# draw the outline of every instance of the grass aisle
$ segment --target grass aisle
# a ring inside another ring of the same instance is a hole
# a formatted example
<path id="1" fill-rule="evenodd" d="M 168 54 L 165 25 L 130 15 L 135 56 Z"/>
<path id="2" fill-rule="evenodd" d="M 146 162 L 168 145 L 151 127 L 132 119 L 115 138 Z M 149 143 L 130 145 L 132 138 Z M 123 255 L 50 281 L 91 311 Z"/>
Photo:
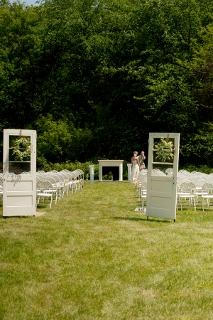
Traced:
<path id="1" fill-rule="evenodd" d="M 5 320 L 53 320 L 57 319 L 78 320 L 94 320 L 98 319 L 109 320 L 166 320 L 209 320 L 213 318 L 213 279 L 212 275 L 213 265 L 213 237 L 212 230 L 213 212 L 204 213 L 200 211 L 194 212 L 184 211 L 178 214 L 176 223 L 151 220 L 147 221 L 143 215 L 134 211 L 136 204 L 135 190 L 130 183 L 109 182 L 97 183 L 87 183 L 83 192 L 77 193 L 66 198 L 51 209 L 46 209 L 46 215 L 34 218 L 18 218 L 0 219 L 0 319 Z"/>

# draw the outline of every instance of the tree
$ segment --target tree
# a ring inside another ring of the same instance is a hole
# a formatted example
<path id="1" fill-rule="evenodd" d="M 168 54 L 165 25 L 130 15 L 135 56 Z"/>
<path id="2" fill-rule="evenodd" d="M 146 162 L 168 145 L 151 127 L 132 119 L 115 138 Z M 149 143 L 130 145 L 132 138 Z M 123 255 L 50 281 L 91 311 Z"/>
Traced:
<path id="1" fill-rule="evenodd" d="M 25 127 L 31 124 L 35 118 L 37 112 L 34 108 L 33 101 L 36 94 L 35 91 L 35 83 L 36 63 L 37 55 L 39 50 L 40 42 L 39 36 L 37 30 L 38 16 L 33 8 L 27 8 L 17 2 L 11 5 L 8 2 L 4 2 L 0 8 L 0 88 L 0 110 L 3 121 L 0 126 Z"/>
<path id="2" fill-rule="evenodd" d="M 102 1 L 86 0 L 42 0 L 39 7 L 28 7 L 20 3 L 12 4 L 1 0 L 0 13 L 0 108 L 2 117 L 1 128 L 8 126 L 37 128 L 43 139 L 38 148 L 49 161 L 59 161 L 75 160 L 79 157 L 86 160 L 100 157 L 129 159 L 132 149 L 147 148 L 148 132 L 153 131 L 176 131 L 181 133 L 182 155 L 181 161 L 195 161 L 189 156 L 196 153 L 187 147 L 192 135 L 200 138 L 206 125 L 211 129 L 211 120 L 209 114 L 212 110 L 211 96 L 212 92 L 212 47 L 211 43 L 213 2 L 209 0 L 107 0 Z M 48 145 L 48 135 L 51 137 L 52 149 Z M 59 134 L 58 130 L 62 130 L 63 139 L 58 139 Z M 61 149 L 60 144 L 67 147 L 65 151 Z M 212 141 L 207 134 L 206 139 Z M 209 142 L 205 146 L 209 150 Z"/>

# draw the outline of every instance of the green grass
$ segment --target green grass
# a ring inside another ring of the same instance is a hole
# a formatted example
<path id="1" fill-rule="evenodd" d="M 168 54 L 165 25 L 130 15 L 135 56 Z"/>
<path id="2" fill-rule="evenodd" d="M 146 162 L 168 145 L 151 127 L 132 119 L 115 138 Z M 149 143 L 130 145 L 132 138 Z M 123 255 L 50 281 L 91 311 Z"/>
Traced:
<path id="1" fill-rule="evenodd" d="M 212 231 L 213 211 L 186 211 L 178 212 L 176 223 L 166 221 L 148 220 L 140 213 L 134 211 L 137 201 L 133 184 L 115 182 L 91 183 L 87 182 L 83 191 L 70 196 L 64 199 L 51 209 L 45 208 L 46 214 L 35 218 L 0 218 L 0 319 L 5 320 L 57 319 L 92 320 L 100 319 L 109 320 L 147 320 L 199 320 L 213 319 L 213 279 L 212 275 L 213 265 L 213 235 Z"/>

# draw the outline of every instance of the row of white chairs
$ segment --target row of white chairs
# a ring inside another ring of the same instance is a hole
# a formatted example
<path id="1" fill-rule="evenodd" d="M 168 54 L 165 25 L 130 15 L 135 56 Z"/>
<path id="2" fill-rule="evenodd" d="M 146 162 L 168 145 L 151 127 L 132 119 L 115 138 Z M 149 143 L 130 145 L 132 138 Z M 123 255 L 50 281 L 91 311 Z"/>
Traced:
<path id="1" fill-rule="evenodd" d="M 210 208 L 213 201 L 213 174 L 204 174 L 199 172 L 195 172 L 191 173 L 184 170 L 178 171 L 177 184 L 177 208 L 180 209 L 191 207 L 195 210 L 199 207 L 203 210 Z M 147 170 L 140 171 L 136 185 L 137 187 L 137 192 L 140 202 L 142 209 L 146 205 L 147 187 Z M 168 175 L 168 171 L 167 173 L 154 169 L 153 173 L 158 176 L 163 176 Z"/>
<path id="2" fill-rule="evenodd" d="M 57 203 L 58 200 L 62 198 L 70 192 L 73 193 L 82 190 L 84 183 L 84 172 L 79 169 L 72 171 L 66 170 L 56 171 L 55 170 L 47 172 L 42 171 L 38 171 L 36 174 L 37 199 L 37 204 L 39 204 L 42 200 L 45 201 L 45 199 L 50 200 L 49 205 L 51 209 L 51 207 L 53 202 Z"/>
<path id="3" fill-rule="evenodd" d="M 186 181 L 189 182 L 189 181 L 195 184 L 196 186 L 201 187 L 206 183 L 213 184 L 213 173 L 211 173 L 209 174 L 196 171 L 190 172 L 186 170 L 179 170 L 177 176 L 177 180 L 178 184 L 180 184 Z M 159 169 L 153 169 L 152 174 L 156 176 L 168 176 L 172 175 L 172 170 L 173 169 L 169 168 L 164 171 L 162 171 Z M 140 180 L 141 176 L 147 175 L 147 169 L 145 169 L 141 171 L 138 176 L 138 180 Z"/>
<path id="4" fill-rule="evenodd" d="M 177 194 L 177 202 L 178 206 L 181 210 L 185 207 L 193 207 L 195 211 L 197 207 L 201 207 L 203 211 L 208 208 L 210 208 L 211 201 L 213 200 L 213 184 L 206 183 L 201 187 L 195 185 L 194 183 L 186 181 L 178 185 Z"/>
<path id="5" fill-rule="evenodd" d="M 36 174 L 36 186 L 37 204 L 48 201 L 50 209 L 52 206 L 52 202 L 57 203 L 58 200 L 62 198 L 70 192 L 73 193 L 82 190 L 84 183 L 84 172 L 79 169 L 72 171 L 65 169 L 60 171 L 54 171 L 56 170 L 46 172 L 42 171 L 38 171 Z M 0 173 L 0 197 L 3 197 L 3 173 Z"/>

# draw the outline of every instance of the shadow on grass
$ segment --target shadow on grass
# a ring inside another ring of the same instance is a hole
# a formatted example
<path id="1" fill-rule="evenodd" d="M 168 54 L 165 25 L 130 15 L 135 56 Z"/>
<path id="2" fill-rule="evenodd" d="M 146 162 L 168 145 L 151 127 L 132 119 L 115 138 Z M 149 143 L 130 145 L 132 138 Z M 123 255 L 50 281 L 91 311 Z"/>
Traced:
<path id="1" fill-rule="evenodd" d="M 27 219 L 31 217 L 35 217 L 33 216 L 20 215 L 18 216 L 3 216 L 3 213 L 0 213 L 0 220 L 6 220 L 10 219 L 8 220 L 17 219 L 21 219 L 19 220 L 23 219 Z"/>
<path id="2" fill-rule="evenodd" d="M 120 217 L 113 217 L 114 220 L 120 220 L 137 221 L 153 222 L 170 223 L 174 221 L 172 220 L 163 220 L 150 217 L 147 220 L 147 216 L 138 217 L 132 216 L 128 216 L 122 217 L 122 216 Z"/>

